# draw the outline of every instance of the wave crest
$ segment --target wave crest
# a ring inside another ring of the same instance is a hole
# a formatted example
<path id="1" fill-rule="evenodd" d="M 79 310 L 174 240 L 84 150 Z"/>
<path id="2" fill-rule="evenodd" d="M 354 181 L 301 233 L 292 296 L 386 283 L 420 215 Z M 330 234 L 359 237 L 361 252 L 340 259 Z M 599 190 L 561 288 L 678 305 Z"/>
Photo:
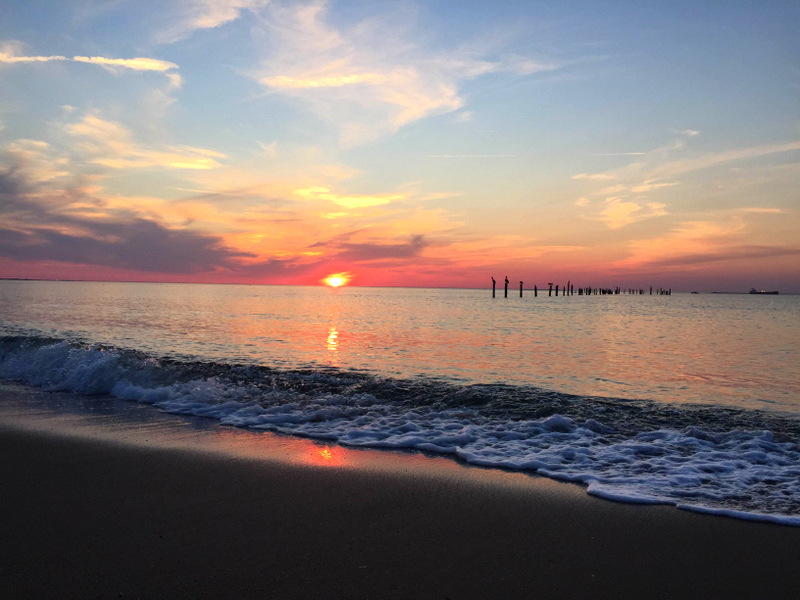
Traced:
<path id="1" fill-rule="evenodd" d="M 469 464 L 529 471 L 545 476 L 585 484 L 591 494 L 617 500 L 666 504 L 718 514 L 800 525 L 800 447 L 797 442 L 800 423 L 795 419 L 753 411 L 659 405 L 652 402 L 567 395 L 525 386 L 483 385 L 461 386 L 442 381 L 381 379 L 362 373 L 327 370 L 278 370 L 255 365 L 233 365 L 159 358 L 135 351 L 38 336 L 0 336 L 0 377 L 52 390 L 107 395 L 153 405 L 169 412 L 214 418 L 224 424 L 329 440 L 352 446 L 422 450 L 455 456 Z"/>

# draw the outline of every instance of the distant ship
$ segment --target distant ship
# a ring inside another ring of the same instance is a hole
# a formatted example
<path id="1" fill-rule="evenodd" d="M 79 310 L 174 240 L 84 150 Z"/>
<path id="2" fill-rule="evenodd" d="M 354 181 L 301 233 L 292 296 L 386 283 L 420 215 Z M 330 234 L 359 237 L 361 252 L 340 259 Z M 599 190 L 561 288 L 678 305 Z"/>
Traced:
<path id="1" fill-rule="evenodd" d="M 751 289 L 748 294 L 769 295 L 775 295 L 779 294 L 779 291 L 775 290 L 776 291 L 759 291 L 755 288 L 751 288 Z"/>

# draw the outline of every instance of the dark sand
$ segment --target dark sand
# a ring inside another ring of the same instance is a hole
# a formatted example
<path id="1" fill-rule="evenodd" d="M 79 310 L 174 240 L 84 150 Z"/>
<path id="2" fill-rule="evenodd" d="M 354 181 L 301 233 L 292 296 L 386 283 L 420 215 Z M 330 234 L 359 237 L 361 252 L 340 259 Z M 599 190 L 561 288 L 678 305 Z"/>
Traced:
<path id="1" fill-rule="evenodd" d="M 5 403 L 0 420 L 2 535 L 0 589 L 7 598 L 314 598 L 800 598 L 800 529 L 686 512 L 671 507 L 626 505 L 588 497 L 581 488 L 518 474 L 464 467 L 446 459 L 388 452 L 362 452 L 333 447 L 330 460 L 314 442 L 212 427 L 198 432 L 175 417 L 177 425 L 119 426 L 107 417 L 29 416 Z"/>

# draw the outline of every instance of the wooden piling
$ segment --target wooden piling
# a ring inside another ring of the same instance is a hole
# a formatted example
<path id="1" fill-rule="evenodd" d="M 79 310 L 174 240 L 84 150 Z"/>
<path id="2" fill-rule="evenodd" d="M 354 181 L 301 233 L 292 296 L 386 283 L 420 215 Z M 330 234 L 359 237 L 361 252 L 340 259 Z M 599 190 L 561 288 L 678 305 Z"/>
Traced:
<path id="1" fill-rule="evenodd" d="M 647 288 L 624 288 L 621 286 L 603 287 L 583 286 L 578 286 L 577 291 L 577 295 L 581 296 L 602 295 L 654 295 L 672 295 L 672 289 L 662 287 L 654 288 L 652 285 Z M 574 285 L 570 279 L 565 285 L 548 282 L 548 297 L 552 297 L 555 287 L 555 296 L 570 296 L 575 295 L 576 290 Z M 504 297 L 508 298 L 509 279 L 506 275 L 504 285 Z M 521 279 L 519 282 L 519 295 L 521 299 L 524 295 L 524 283 Z M 496 280 L 492 276 L 492 297 L 496 298 Z M 533 286 L 534 297 L 538 297 L 538 287 L 535 283 Z"/>

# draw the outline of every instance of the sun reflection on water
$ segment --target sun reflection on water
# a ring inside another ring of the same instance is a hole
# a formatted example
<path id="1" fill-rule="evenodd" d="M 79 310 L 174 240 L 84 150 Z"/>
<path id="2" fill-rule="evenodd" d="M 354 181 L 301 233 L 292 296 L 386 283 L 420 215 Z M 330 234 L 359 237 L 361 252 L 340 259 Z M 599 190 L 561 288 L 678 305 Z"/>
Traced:
<path id="1" fill-rule="evenodd" d="M 326 342 L 327 349 L 329 352 L 336 353 L 338 350 L 339 345 L 338 338 L 339 333 L 336 327 L 329 327 L 328 336 Z"/>

